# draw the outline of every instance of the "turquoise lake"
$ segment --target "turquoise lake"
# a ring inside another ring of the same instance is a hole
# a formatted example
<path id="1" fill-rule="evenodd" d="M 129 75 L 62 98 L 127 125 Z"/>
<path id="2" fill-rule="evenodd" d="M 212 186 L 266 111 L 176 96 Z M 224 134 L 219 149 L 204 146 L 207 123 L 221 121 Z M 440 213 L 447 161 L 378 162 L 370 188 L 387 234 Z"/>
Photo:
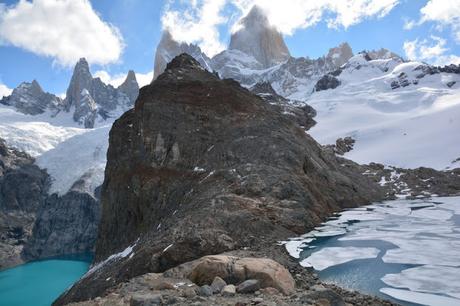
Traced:
<path id="1" fill-rule="evenodd" d="M 45 260 L 32 262 L 13 268 L 5 270 L 0 272 L 0 306 L 48 306 L 62 293 L 82 276 L 89 269 L 90 261 L 90 256 L 79 256 L 77 257 L 56 258 Z"/>

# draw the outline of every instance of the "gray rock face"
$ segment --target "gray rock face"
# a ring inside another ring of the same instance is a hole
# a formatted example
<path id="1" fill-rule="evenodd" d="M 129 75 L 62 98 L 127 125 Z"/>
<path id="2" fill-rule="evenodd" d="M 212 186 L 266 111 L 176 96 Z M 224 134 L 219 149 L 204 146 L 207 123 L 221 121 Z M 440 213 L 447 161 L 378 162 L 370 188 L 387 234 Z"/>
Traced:
<path id="1" fill-rule="evenodd" d="M 62 106 L 62 100 L 58 97 L 52 94 L 43 91 L 41 87 L 37 81 L 33 79 L 32 83 L 23 82 L 16 88 L 14 89 L 11 95 L 2 99 L 0 103 L 7 105 L 14 106 L 19 111 L 25 114 L 32 115 L 40 114 L 48 110 L 52 111 L 53 113 L 58 111 Z"/>
<path id="2" fill-rule="evenodd" d="M 94 124 L 97 116 L 97 112 L 98 108 L 96 103 L 86 89 L 83 89 L 80 95 L 79 107 L 76 107 L 73 117 L 75 121 L 85 126 L 85 128 L 90 128 L 94 127 Z"/>
<path id="3" fill-rule="evenodd" d="M 154 78 L 160 75 L 165 69 L 168 63 L 175 57 L 183 53 L 186 53 L 192 56 L 205 68 L 212 71 L 210 58 L 205 55 L 197 45 L 184 43 L 180 43 L 174 40 L 168 30 L 164 31 L 161 39 L 157 47 L 155 56 L 154 69 Z"/>
<path id="4" fill-rule="evenodd" d="M 71 254 L 80 254 L 93 252 L 100 218 L 100 206 L 97 199 L 86 193 L 82 193 L 76 190 L 72 190 L 61 197 L 54 195 L 50 196 L 43 207 L 37 212 L 36 221 L 34 225 L 32 236 L 24 247 L 23 254 L 24 259 L 26 260 Z"/>
<path id="5" fill-rule="evenodd" d="M 278 32 L 276 28 L 270 25 L 267 17 L 261 8 L 255 5 L 248 14 L 248 15 L 241 20 L 239 25 L 240 29 L 231 36 L 229 50 L 238 50 L 255 58 L 261 64 L 264 69 L 275 65 L 287 60 L 290 56 L 289 51 L 280 32 Z"/>
<path id="6" fill-rule="evenodd" d="M 278 109 L 231 80 L 222 80 L 202 67 L 191 57 L 184 54 L 174 59 L 163 73 L 150 85 L 142 88 L 134 109 L 127 112 L 114 123 L 110 136 L 106 174 L 101 194 L 102 216 L 94 261 L 99 262 L 132 246 L 132 255 L 108 262 L 95 273 L 88 275 L 55 303 L 61 304 L 97 296 L 110 286 L 105 280 L 109 277 L 116 283 L 147 272 L 160 272 L 184 262 L 211 254 L 217 254 L 249 245 L 255 247 L 306 232 L 332 212 L 345 207 L 355 206 L 384 198 L 384 193 L 380 186 L 362 175 L 360 166 L 329 153 L 313 140 L 298 123 L 280 113 Z"/>
<path id="7" fill-rule="evenodd" d="M 132 72 L 127 77 L 124 83 L 120 87 L 115 88 L 111 85 L 106 85 L 98 78 L 93 78 L 89 68 L 88 62 L 83 58 L 76 64 L 66 95 L 66 99 L 64 100 L 65 110 L 70 111 L 74 108 L 74 120 L 88 128 L 94 127 L 94 123 L 99 113 L 103 118 L 119 107 L 126 109 L 132 106 L 137 97 L 136 90 L 138 86 L 136 79 Z"/>
<path id="8" fill-rule="evenodd" d="M 34 159 L 24 153 L 11 149 L 6 146 L 4 141 L 0 138 L 0 270 L 22 263 L 21 253 L 24 245 L 31 235 L 36 212 L 43 204 L 46 200 L 49 183 L 48 174 L 33 164 Z"/>
<path id="9" fill-rule="evenodd" d="M 133 102 L 137 99 L 139 92 L 139 85 L 136 78 L 134 71 L 130 70 L 127 75 L 126 79 L 125 80 L 118 88 L 119 91 L 123 93 L 129 98 L 130 102 L 135 103 Z"/>
<path id="10" fill-rule="evenodd" d="M 50 181 L 48 174 L 34 164 L 34 159 L 26 154 L 7 147 L 4 141 L 0 139 L 0 269 L 16 265 L 26 261 L 53 256 L 93 252 L 94 248 L 100 216 L 100 207 L 98 199 L 94 198 L 89 191 L 85 189 L 84 179 L 75 183 L 71 191 L 60 197 L 55 194 L 48 196 Z"/>
<path id="11" fill-rule="evenodd" d="M 345 43 L 342 43 L 338 46 L 330 49 L 326 57 L 331 63 L 333 66 L 338 67 L 342 66 L 344 64 L 354 55 L 352 50 L 348 43 L 344 42 Z"/>

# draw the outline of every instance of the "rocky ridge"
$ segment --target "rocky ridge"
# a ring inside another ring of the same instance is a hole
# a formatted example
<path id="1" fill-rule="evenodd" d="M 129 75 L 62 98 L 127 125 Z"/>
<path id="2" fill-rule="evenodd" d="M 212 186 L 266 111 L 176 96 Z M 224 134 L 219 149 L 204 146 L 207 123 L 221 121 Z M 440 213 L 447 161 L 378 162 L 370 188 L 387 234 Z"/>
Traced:
<path id="1" fill-rule="evenodd" d="M 6 105 L 15 107 L 20 112 L 30 115 L 37 115 L 43 113 L 48 110 L 52 113 L 57 113 L 62 108 L 63 104 L 62 99 L 52 94 L 43 91 L 43 90 L 37 81 L 35 79 L 30 83 L 24 82 L 14 89 L 11 95 L 0 100 L 0 103 Z"/>
<path id="2" fill-rule="evenodd" d="M 76 63 L 66 94 L 66 98 L 62 99 L 52 94 L 43 91 L 39 83 L 35 80 L 30 83 L 24 82 L 14 89 L 10 96 L 4 97 L 0 100 L 0 104 L 11 106 L 15 108 L 19 112 L 30 115 L 36 115 L 44 113 L 48 111 L 52 117 L 56 116 L 61 112 L 72 112 L 74 121 L 87 128 L 93 128 L 98 118 L 104 120 L 113 115 L 119 108 L 119 113 L 126 110 L 133 106 L 138 94 L 139 88 L 134 71 L 129 71 L 125 80 L 121 85 L 115 88 L 102 82 L 101 78 L 93 78 L 89 68 L 89 63 L 83 58 Z"/>
<path id="3" fill-rule="evenodd" d="M 208 255 L 246 248 L 253 250 L 272 249 L 275 241 L 306 232 L 334 211 L 384 198 L 379 185 L 362 175 L 363 169 L 355 163 L 341 159 L 323 150 L 292 117 L 279 112 L 279 108 L 268 103 L 232 80 L 223 80 L 206 70 L 189 55 L 183 54 L 168 64 L 166 71 L 150 85 L 142 89 L 134 109 L 124 114 L 114 125 L 111 132 L 105 180 L 101 191 L 102 217 L 97 243 L 95 262 L 101 262 L 59 300 L 57 304 L 83 300 L 101 295 L 116 284 L 149 272 L 163 272 L 182 263 Z"/>

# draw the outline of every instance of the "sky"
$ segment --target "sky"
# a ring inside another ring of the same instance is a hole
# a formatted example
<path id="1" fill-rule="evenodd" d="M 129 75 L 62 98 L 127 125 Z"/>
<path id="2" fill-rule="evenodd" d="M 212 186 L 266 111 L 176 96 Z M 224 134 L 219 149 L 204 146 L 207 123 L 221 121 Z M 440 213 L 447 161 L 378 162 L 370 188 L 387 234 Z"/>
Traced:
<path id="1" fill-rule="evenodd" d="M 422 61 L 437 65 L 453 63 L 460 64 L 460 0 L 137 0 L 0 0 L 0 97 L 8 94 L 23 81 L 37 80 L 46 91 L 63 96 L 71 77 L 74 65 L 82 57 L 87 58 L 93 74 L 108 83 L 119 86 L 129 69 L 135 70 L 141 86 L 149 83 L 153 76 L 153 65 L 156 46 L 160 40 L 163 29 L 168 28 L 176 40 L 198 44 L 209 57 L 226 49 L 232 32 L 238 29 L 238 21 L 256 4 L 265 10 L 271 23 L 282 33 L 292 56 L 316 58 L 325 55 L 328 49 L 347 41 L 355 53 L 364 50 L 386 48 L 408 59 Z"/>

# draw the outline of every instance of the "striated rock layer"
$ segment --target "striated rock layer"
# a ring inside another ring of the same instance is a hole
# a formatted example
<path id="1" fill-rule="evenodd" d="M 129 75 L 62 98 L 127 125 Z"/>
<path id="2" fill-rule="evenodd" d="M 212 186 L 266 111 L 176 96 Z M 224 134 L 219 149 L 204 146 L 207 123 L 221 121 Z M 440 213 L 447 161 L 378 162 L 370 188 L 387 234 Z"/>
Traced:
<path id="1" fill-rule="evenodd" d="M 311 138 L 293 117 L 279 112 L 279 107 L 271 105 L 232 80 L 222 80 L 202 67 L 190 55 L 182 54 L 169 63 L 165 71 L 150 85 L 142 88 L 134 109 L 127 112 L 115 122 L 111 131 L 105 179 L 101 192 L 102 216 L 96 248 L 95 262 L 105 261 L 96 266 L 55 303 L 60 304 L 87 299 L 100 295 L 115 284 L 148 272 L 161 272 L 185 262 L 210 254 L 216 254 L 245 247 L 251 248 L 270 247 L 278 240 L 305 233 L 334 211 L 382 199 L 384 195 L 380 186 L 360 174 L 364 171 L 358 165 L 327 152 Z"/>

